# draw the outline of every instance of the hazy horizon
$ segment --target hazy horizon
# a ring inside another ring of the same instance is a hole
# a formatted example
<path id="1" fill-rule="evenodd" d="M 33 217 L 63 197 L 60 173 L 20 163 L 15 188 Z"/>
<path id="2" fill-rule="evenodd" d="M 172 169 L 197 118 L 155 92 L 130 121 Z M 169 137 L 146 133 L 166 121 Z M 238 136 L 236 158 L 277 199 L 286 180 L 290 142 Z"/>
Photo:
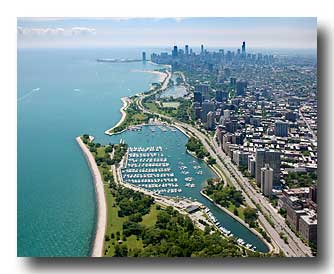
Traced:
<path id="1" fill-rule="evenodd" d="M 31 18 L 17 18 L 17 42 L 18 48 L 107 48 L 132 47 L 166 48 L 170 49 L 174 44 L 183 48 L 187 43 L 191 48 L 198 49 L 202 43 L 207 48 L 216 48 L 235 49 L 241 47 L 242 41 L 246 41 L 247 49 L 298 49 L 313 50 L 317 48 L 317 21 L 316 17 L 302 18 L 280 18 L 276 17 L 270 18 L 259 17 L 247 18 L 219 18 L 213 17 L 207 18 L 203 17 L 171 18 L 45 18 Z"/>

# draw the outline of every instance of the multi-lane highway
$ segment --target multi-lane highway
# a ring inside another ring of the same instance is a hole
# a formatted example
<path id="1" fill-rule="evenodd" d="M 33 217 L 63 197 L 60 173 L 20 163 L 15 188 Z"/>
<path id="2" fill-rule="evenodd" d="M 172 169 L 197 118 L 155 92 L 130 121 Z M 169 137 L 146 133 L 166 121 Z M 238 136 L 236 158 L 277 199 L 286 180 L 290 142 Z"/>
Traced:
<path id="1" fill-rule="evenodd" d="M 248 205 L 255 208 L 257 206 L 262 210 L 258 212 L 258 219 L 269 235 L 278 247 L 288 256 L 294 256 L 299 257 L 312 256 L 310 248 L 303 243 L 291 230 L 286 224 L 284 218 L 274 209 L 266 198 L 261 194 L 256 192 L 248 181 L 241 173 L 231 161 L 229 157 L 225 155 L 218 145 L 214 140 L 214 138 L 207 136 L 197 129 L 187 124 L 177 122 L 179 125 L 193 133 L 203 144 L 212 157 L 216 160 L 217 164 L 221 167 L 228 178 L 235 187 L 242 192 Z M 288 240 L 287 244 L 280 236 L 280 232 L 284 233 Z M 267 219 L 269 217 L 274 225 L 273 228 Z"/>
<path id="2" fill-rule="evenodd" d="M 243 176 L 243 175 L 231 161 L 229 157 L 223 152 L 213 137 L 206 135 L 196 128 L 188 124 L 180 122 L 170 117 L 158 113 L 152 112 L 144 107 L 141 100 L 148 95 L 143 95 L 136 101 L 138 106 L 141 111 L 152 114 L 155 114 L 163 118 L 171 119 L 175 125 L 181 127 L 190 132 L 199 139 L 210 154 L 212 158 L 214 158 L 225 174 L 236 188 L 241 191 L 247 204 L 251 207 L 260 209 L 258 212 L 258 220 L 271 238 L 273 242 L 275 252 L 279 252 L 280 249 L 286 256 L 293 257 L 303 257 L 312 256 L 311 248 L 304 244 L 287 225 L 284 219 L 263 195 L 257 192 L 251 185 L 248 179 Z M 170 76 L 169 72 L 161 88 L 166 88 L 171 75 Z M 280 235 L 282 233 L 286 236 L 287 241 L 283 240 Z"/>

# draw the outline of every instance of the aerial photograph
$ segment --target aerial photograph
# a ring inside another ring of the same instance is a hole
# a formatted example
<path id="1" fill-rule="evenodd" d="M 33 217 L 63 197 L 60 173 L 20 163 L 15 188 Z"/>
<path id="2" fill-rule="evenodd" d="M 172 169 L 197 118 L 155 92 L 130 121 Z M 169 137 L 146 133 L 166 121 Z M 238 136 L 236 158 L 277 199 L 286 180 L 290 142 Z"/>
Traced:
<path id="1" fill-rule="evenodd" d="M 318 180 L 317 171 L 318 155 L 317 132 L 317 17 L 35 17 L 17 17 L 17 257 L 261 257 L 317 257 L 317 196 Z"/>

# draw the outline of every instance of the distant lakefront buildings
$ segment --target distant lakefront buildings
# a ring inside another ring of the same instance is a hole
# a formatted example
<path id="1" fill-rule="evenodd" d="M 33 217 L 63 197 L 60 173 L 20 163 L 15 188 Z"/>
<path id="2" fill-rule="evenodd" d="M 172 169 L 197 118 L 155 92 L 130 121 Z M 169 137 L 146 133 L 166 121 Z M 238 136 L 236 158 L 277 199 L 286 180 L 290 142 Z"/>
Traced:
<path id="1" fill-rule="evenodd" d="M 278 201 L 277 207 L 286 213 L 287 221 L 292 228 L 300 233 L 305 240 L 316 242 L 317 220 L 317 203 L 316 199 L 317 185 L 317 83 L 316 79 L 317 67 L 316 58 L 307 56 L 286 56 L 248 52 L 246 48 L 246 42 L 242 42 L 241 48 L 236 51 L 220 49 L 215 51 L 209 51 L 201 44 L 199 52 L 195 52 L 187 45 L 182 49 L 175 45 L 171 52 L 153 53 L 150 58 L 154 63 L 171 65 L 173 71 L 182 71 L 186 76 L 192 92 L 192 114 L 196 124 L 215 134 L 215 138 L 221 148 L 247 177 L 256 184 L 261 192 L 269 198 Z"/>

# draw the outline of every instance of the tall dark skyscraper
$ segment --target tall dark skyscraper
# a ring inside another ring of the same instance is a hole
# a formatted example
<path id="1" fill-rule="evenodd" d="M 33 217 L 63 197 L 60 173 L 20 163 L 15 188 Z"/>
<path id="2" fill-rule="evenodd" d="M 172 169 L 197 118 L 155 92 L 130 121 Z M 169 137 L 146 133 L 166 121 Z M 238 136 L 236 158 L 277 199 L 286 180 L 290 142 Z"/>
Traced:
<path id="1" fill-rule="evenodd" d="M 202 104 L 202 95 L 200 91 L 194 91 L 194 102 L 196 102 L 200 104 L 201 106 Z"/>
<path id="2" fill-rule="evenodd" d="M 245 93 L 247 86 L 247 82 L 245 81 L 237 81 L 236 84 L 236 95 L 238 95 L 239 97 L 239 95 L 243 96 Z"/>
<path id="3" fill-rule="evenodd" d="M 172 56 L 173 57 L 177 57 L 178 55 L 178 49 L 176 45 L 173 47 Z"/>
<path id="4" fill-rule="evenodd" d="M 275 122 L 275 135 L 281 137 L 288 137 L 288 135 L 289 123 L 284 121 L 279 121 L 279 120 Z"/>
<path id="5" fill-rule="evenodd" d="M 246 55 L 246 46 L 245 41 L 243 41 L 242 48 L 242 56 L 245 57 Z"/>
<path id="6" fill-rule="evenodd" d="M 142 52 L 142 61 L 146 61 L 146 52 Z"/>
<path id="7" fill-rule="evenodd" d="M 201 48 L 201 54 L 204 54 L 204 47 L 202 43 Z"/>
<path id="8" fill-rule="evenodd" d="M 223 91 L 218 89 L 219 90 L 216 90 L 215 98 L 217 102 L 223 102 L 223 98 L 225 94 L 224 93 Z"/>
<path id="9" fill-rule="evenodd" d="M 187 45 L 185 45 L 185 54 L 188 55 L 189 55 L 189 46 Z"/>

